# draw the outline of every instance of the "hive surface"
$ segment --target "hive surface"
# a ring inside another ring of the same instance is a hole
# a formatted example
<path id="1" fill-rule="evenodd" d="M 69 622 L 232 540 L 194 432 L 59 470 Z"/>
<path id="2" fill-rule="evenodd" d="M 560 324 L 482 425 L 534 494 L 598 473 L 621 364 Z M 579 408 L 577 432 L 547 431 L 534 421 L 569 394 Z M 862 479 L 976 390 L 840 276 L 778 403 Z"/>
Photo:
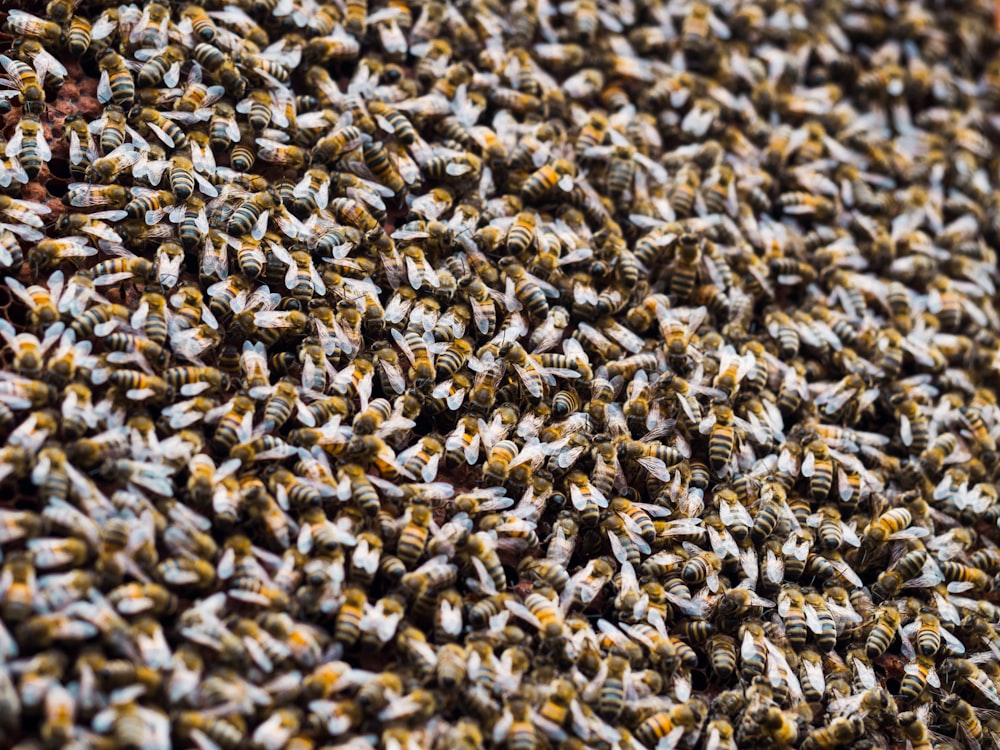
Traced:
<path id="1" fill-rule="evenodd" d="M 985 2 L 725 2 L 242 0 L 232 5 L 51 1 L 2 10 L 0 180 L 0 748 L 490 748 L 990 748 L 1000 740 L 998 337 L 1000 70 L 991 8 Z"/>

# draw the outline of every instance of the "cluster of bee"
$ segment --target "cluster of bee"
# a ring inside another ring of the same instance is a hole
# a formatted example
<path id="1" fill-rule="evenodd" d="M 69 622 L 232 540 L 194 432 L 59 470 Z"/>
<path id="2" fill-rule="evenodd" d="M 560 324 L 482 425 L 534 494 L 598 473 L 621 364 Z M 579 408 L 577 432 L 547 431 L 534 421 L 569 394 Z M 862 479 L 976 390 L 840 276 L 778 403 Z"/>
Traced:
<path id="1" fill-rule="evenodd" d="M 130 748 L 558 748 L 968 748 L 1000 745 L 1000 492 L 1000 315 L 995 307 L 1000 191 L 994 184 L 1000 77 L 988 5 L 760 2 L 541 0 L 305 0 L 122 4 L 55 0 L 4 11 L 13 46 L 0 57 L 8 122 L 0 167 L 0 290 L 9 303 L 0 330 L 0 646 L 0 746 Z M 81 93 L 68 114 L 58 92 L 71 81 Z"/>

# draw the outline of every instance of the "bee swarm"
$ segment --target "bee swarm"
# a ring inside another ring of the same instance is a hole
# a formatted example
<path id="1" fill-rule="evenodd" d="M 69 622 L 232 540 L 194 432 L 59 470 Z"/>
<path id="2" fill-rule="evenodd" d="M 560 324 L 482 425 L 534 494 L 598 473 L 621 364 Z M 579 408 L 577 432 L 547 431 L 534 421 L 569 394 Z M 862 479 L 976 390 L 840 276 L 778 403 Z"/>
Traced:
<path id="1" fill-rule="evenodd" d="M 0 747 L 441 749 L 962 748 L 1000 746 L 1000 547 L 997 260 L 1000 237 L 1000 66 L 988 2 L 709 3 L 680 0 L 417 0 L 116 5 L 55 0 L 0 12 L 13 44 L 0 58 L 5 125 L 0 151 L 0 432 Z"/>

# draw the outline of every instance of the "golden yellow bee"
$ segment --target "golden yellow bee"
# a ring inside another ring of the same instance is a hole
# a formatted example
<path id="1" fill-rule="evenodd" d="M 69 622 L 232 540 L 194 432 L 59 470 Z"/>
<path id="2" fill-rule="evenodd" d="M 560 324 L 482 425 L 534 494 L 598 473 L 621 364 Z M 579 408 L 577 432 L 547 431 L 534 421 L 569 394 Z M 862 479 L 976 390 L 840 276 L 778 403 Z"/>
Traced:
<path id="1" fill-rule="evenodd" d="M 668 709 L 654 714 L 643 721 L 635 730 L 636 738 L 648 747 L 652 747 L 672 733 L 678 727 L 687 730 L 696 725 L 697 717 L 692 708 L 686 705 L 677 704 Z"/>
<path id="2" fill-rule="evenodd" d="M 530 175 L 522 187 L 521 191 L 523 199 L 530 203 L 539 203 L 547 195 L 558 188 L 566 193 L 571 188 L 575 171 L 568 161 L 560 159 L 544 165 Z"/>
<path id="3" fill-rule="evenodd" d="M 891 539 L 908 538 L 922 535 L 923 534 L 906 533 L 913 519 L 911 512 L 905 508 L 894 508 L 882 514 L 878 519 L 872 521 L 865 530 L 865 536 L 876 542 L 883 542 Z"/>

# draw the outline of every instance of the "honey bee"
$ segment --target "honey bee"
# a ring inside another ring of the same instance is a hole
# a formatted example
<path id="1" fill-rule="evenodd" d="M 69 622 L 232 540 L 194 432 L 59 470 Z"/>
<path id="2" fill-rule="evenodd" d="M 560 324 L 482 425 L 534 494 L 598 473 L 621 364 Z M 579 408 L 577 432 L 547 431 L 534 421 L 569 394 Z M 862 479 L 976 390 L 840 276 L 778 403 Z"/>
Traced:
<path id="1" fill-rule="evenodd" d="M 956 695 L 952 694 L 944 697 L 940 706 L 950 722 L 961 728 L 961 733 L 971 741 L 981 742 L 985 734 L 984 725 L 977 716 L 975 711 L 969 703 Z"/>
<path id="2" fill-rule="evenodd" d="M 720 477 L 726 474 L 737 443 L 738 438 L 742 430 L 737 426 L 743 421 L 736 418 L 729 407 L 720 405 L 712 406 L 712 411 L 699 426 L 699 431 L 705 434 L 709 434 L 710 462 L 713 468 Z"/>
<path id="3" fill-rule="evenodd" d="M 400 534 L 397 550 L 397 555 L 408 569 L 413 569 L 423 552 L 427 542 L 431 518 L 430 509 L 425 505 L 416 504 L 411 506 L 409 513 L 409 519 Z"/>
<path id="4" fill-rule="evenodd" d="M 67 192 L 63 199 L 64 204 L 76 207 L 108 207 L 112 209 L 121 209 L 128 201 L 128 190 L 118 185 L 94 185 L 87 183 L 71 183 Z"/>
<path id="5" fill-rule="evenodd" d="M 199 5 L 187 5 L 181 14 L 180 28 L 188 30 L 202 42 L 210 43 L 214 41 L 218 33 L 218 29 L 210 16 Z"/>
<path id="6" fill-rule="evenodd" d="M 87 179 L 93 182 L 109 183 L 114 181 L 122 174 L 133 168 L 140 161 L 140 155 L 131 144 L 123 143 L 102 157 L 93 159 L 85 174 Z M 92 205 L 81 201 L 71 204 L 82 206 Z M 108 132 L 107 128 L 102 136 L 102 143 Z M 114 193 L 108 190 L 108 197 L 114 197 Z M 120 202 L 124 205 L 127 199 Z"/>
<path id="7" fill-rule="evenodd" d="M 50 161 L 52 157 L 51 149 L 43 133 L 41 120 L 38 115 L 31 112 L 29 107 L 18 122 L 13 135 L 6 145 L 5 154 L 11 158 L 17 158 L 27 175 L 31 178 L 36 177 L 44 164 Z"/>
<path id="8" fill-rule="evenodd" d="M 92 25 L 88 19 L 80 15 L 73 15 L 69 22 L 69 26 L 66 32 L 66 47 L 68 52 L 77 58 L 80 58 L 90 49 L 92 40 Z"/>
<path id="9" fill-rule="evenodd" d="M 0 543 L 8 544 L 26 537 L 39 536 L 42 529 L 40 516 L 28 511 L 11 511 L 0 513 Z"/>
<path id="10" fill-rule="evenodd" d="M 521 188 L 521 193 L 524 200 L 530 203 L 536 204 L 542 202 L 543 198 L 557 188 L 567 193 L 572 187 L 574 171 L 570 163 L 560 159 L 542 166 L 530 175 Z"/>
<path id="11" fill-rule="evenodd" d="M 344 592 L 344 600 L 337 615 L 334 627 L 334 639 L 347 646 L 352 645 L 357 642 L 361 634 L 361 622 L 365 606 L 368 602 L 366 593 L 358 588 L 351 587 Z"/>
<path id="12" fill-rule="evenodd" d="M 843 717 L 845 716 L 836 717 L 827 725 L 809 732 L 801 745 L 808 750 L 821 750 L 849 744 L 864 734 L 865 728 L 863 719 L 859 716 Z"/>
<path id="13" fill-rule="evenodd" d="M 717 586 L 717 576 L 721 568 L 721 562 L 716 554 L 709 552 L 705 552 L 687 560 L 681 570 L 681 578 L 687 585 L 708 582 L 710 589 L 713 584 L 713 578 Z"/>
<path id="14" fill-rule="evenodd" d="M 37 39 L 51 49 L 55 49 L 59 44 L 62 34 L 62 30 L 58 23 L 51 20 L 45 20 L 21 10 L 13 10 L 7 17 L 7 28 L 13 35 L 22 35 Z"/>
<path id="15" fill-rule="evenodd" d="M 591 150 L 600 147 L 608 136 L 609 125 L 607 117 L 601 112 L 590 113 L 580 129 L 574 146 L 579 158 L 585 157 L 589 153 L 596 153 Z"/>
<path id="16" fill-rule="evenodd" d="M 76 179 L 84 179 L 86 171 L 97 156 L 96 145 L 85 120 L 77 115 L 72 115 L 66 118 L 66 129 L 64 135 L 68 142 L 70 154 L 70 166 L 71 176 Z"/>
<path id="17" fill-rule="evenodd" d="M 891 400 L 896 416 L 899 421 L 900 438 L 905 446 L 918 455 L 927 450 L 929 442 L 929 426 L 927 418 L 922 412 L 918 404 L 903 391 L 892 396 Z"/>
<path id="18" fill-rule="evenodd" d="M 522 255 L 535 241 L 537 222 L 536 214 L 531 211 L 521 211 L 516 217 L 508 230 L 506 240 L 508 253 L 512 255 Z"/>
<path id="19" fill-rule="evenodd" d="M 655 713 L 644 720 L 635 730 L 635 735 L 637 739 L 648 747 L 653 747 L 666 738 L 676 734 L 678 730 L 685 732 L 696 726 L 698 719 L 694 711 L 689 705 L 676 704 L 665 710 Z"/>
<path id="20" fill-rule="evenodd" d="M 188 138 L 186 133 L 174 122 L 152 107 L 135 107 L 129 114 L 129 120 L 142 132 L 151 133 L 168 147 L 181 149 L 188 147 Z"/>
<path id="21" fill-rule="evenodd" d="M 135 83 L 131 70 L 126 66 L 124 58 L 112 49 L 108 48 L 98 57 L 98 64 L 101 71 L 101 76 L 98 87 L 98 100 L 103 104 L 111 102 L 124 108 L 131 107 L 135 100 Z"/>
<path id="22" fill-rule="evenodd" d="M 989 590 L 993 585 L 993 579 L 982 570 L 953 560 L 948 560 L 941 563 L 941 572 L 947 580 L 953 581 L 949 586 L 949 590 L 966 589 L 977 591 Z"/>
<path id="23" fill-rule="evenodd" d="M 935 670 L 935 659 L 918 655 L 913 661 L 904 668 L 904 676 L 900 685 L 900 697 L 908 703 L 915 702 L 926 689 L 928 685 L 935 687 L 940 687 L 940 678 Z"/>
<path id="24" fill-rule="evenodd" d="M 147 5 L 129 34 L 129 42 L 141 48 L 161 48 L 167 43 L 167 33 L 166 29 L 170 12 L 167 6 L 153 1 Z"/>
<path id="25" fill-rule="evenodd" d="M 866 654 L 870 660 L 876 659 L 886 651 L 894 639 L 900 624 L 900 614 L 897 608 L 889 603 L 881 606 L 876 614 L 876 619 L 873 627 L 866 641 Z"/>
<path id="26" fill-rule="evenodd" d="M 365 162 L 374 175 L 378 178 L 379 182 L 391 190 L 396 195 L 402 194 L 406 187 L 406 182 L 396 169 L 391 160 L 387 151 L 381 142 L 373 141 L 368 135 L 362 135 L 362 155 Z"/>
<path id="27" fill-rule="evenodd" d="M 565 637 L 566 627 L 562 614 L 555 599 L 546 594 L 546 589 L 537 589 L 526 596 L 523 604 L 513 599 L 506 600 L 505 605 L 511 613 L 536 628 L 541 638 L 547 641 L 560 640 Z"/>
<path id="28" fill-rule="evenodd" d="M 125 143 L 127 124 L 126 116 L 122 108 L 116 105 L 110 104 L 105 108 L 103 116 L 90 125 L 90 132 L 100 132 L 99 141 L 104 156 L 109 156 L 114 152 L 119 154 L 118 149 Z"/>
<path id="29" fill-rule="evenodd" d="M 40 78 L 35 69 L 20 60 L 14 60 L 4 55 L 0 55 L 0 63 L 9 77 L 12 84 L 20 94 L 25 112 L 32 115 L 40 115 L 44 112 L 45 104 L 44 92 L 42 86 L 44 82 L 44 73 Z M 22 53 L 29 54 L 25 46 L 32 46 L 38 43 L 28 38 L 21 46 Z M 35 64 L 43 70 L 47 69 L 41 66 L 46 63 L 47 58 L 43 57 Z M 38 55 L 44 53 L 44 48 L 36 51 L 35 56 L 38 60 Z M 50 65 L 48 69 L 54 74 L 57 69 Z M 62 68 L 62 74 L 65 75 L 65 68 Z M 54 63 L 60 64 L 53 58 Z"/>
<path id="30" fill-rule="evenodd" d="M 471 274 L 460 278 L 459 283 L 460 294 L 465 295 L 471 309 L 476 327 L 482 335 L 489 336 L 495 332 L 497 319 L 497 310 L 495 300 L 499 295 L 492 290 L 477 276 Z"/>
<path id="31" fill-rule="evenodd" d="M 38 588 L 35 568 L 32 562 L 32 558 L 28 553 L 12 553 L 4 562 L 0 579 L 0 609 L 5 619 L 11 622 L 22 622 L 35 610 L 38 597 Z"/>
<path id="32" fill-rule="evenodd" d="M 317 143 L 312 152 L 312 158 L 314 162 L 324 162 L 328 164 L 335 162 L 343 155 L 357 148 L 362 142 L 362 131 L 356 126 L 346 126 L 337 129 Z"/>
<path id="33" fill-rule="evenodd" d="M 607 182 L 609 197 L 616 202 L 621 201 L 626 194 L 630 196 L 636 172 L 636 153 L 633 146 L 615 146 L 608 165 Z"/>
<path id="34" fill-rule="evenodd" d="M 539 319 L 545 319 L 549 312 L 549 305 L 546 296 L 546 290 L 549 286 L 535 277 L 531 276 L 514 258 L 506 257 L 500 259 L 499 266 L 505 278 L 509 279 L 514 284 L 514 295 L 521 304 L 531 313 Z"/>
<path id="35" fill-rule="evenodd" d="M 865 536 L 876 542 L 882 542 L 888 540 L 912 538 L 916 538 L 926 535 L 926 530 L 918 528 L 910 528 L 913 518 L 911 512 L 905 508 L 894 508 L 881 515 L 878 519 L 872 521 L 865 529 Z"/>
<path id="36" fill-rule="evenodd" d="M 187 738 L 196 732 L 200 733 L 217 745 L 225 750 L 230 750 L 238 745 L 242 736 L 246 733 L 245 723 L 239 715 L 234 715 L 229 719 L 214 718 L 206 716 L 198 711 L 183 711 L 178 714 L 175 722 L 175 726 L 179 736 Z M 144 724 L 140 723 L 137 732 L 145 732 Z M 116 737 L 122 731 L 116 727 L 115 731 Z"/>
<path id="37" fill-rule="evenodd" d="M 211 44 L 203 41 L 198 43 L 192 51 L 192 56 L 196 62 L 217 79 L 230 95 L 238 99 L 242 99 L 245 93 L 247 84 L 230 57 Z"/>
<path id="38" fill-rule="evenodd" d="M 670 205 L 678 218 L 685 218 L 690 216 L 695 206 L 701 181 L 700 175 L 694 167 L 685 164 L 678 173 L 672 190 L 669 197 Z"/>

